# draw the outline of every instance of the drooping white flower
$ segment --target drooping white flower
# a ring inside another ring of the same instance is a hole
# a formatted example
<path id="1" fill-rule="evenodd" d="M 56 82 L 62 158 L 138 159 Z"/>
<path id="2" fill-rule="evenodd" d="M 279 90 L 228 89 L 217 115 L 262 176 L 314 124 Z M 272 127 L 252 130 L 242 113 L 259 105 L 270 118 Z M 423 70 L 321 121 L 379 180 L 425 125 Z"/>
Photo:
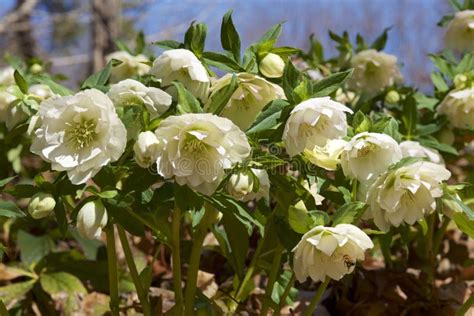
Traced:
<path id="1" fill-rule="evenodd" d="M 43 218 L 47 216 L 53 212 L 56 205 L 56 202 L 53 196 L 48 193 L 40 192 L 33 195 L 28 205 L 28 212 L 34 219 L 38 219 Z"/>
<path id="2" fill-rule="evenodd" d="M 136 142 L 133 148 L 135 155 L 135 160 L 139 166 L 143 168 L 147 168 L 151 166 L 156 160 L 158 153 L 160 149 L 160 143 L 154 133 L 150 131 L 146 131 L 139 134 Z"/>
<path id="3" fill-rule="evenodd" d="M 431 162 L 419 161 L 410 164 L 389 170 L 383 174 L 371 185 L 367 194 L 367 204 L 370 205 L 366 215 L 370 218 L 373 218 L 376 225 L 381 231 L 388 231 L 391 225 L 397 227 L 401 224 L 405 223 L 412 225 L 432 212 L 436 209 L 436 198 L 440 197 L 444 194 L 441 186 L 441 182 L 447 180 L 451 174 L 445 167 Z"/>
<path id="4" fill-rule="evenodd" d="M 401 73 L 397 64 L 397 58 L 396 56 L 380 52 L 374 49 L 368 49 L 360 52 L 351 58 L 351 65 L 354 69 L 353 75 L 348 82 L 350 89 L 360 91 L 371 93 L 376 93 L 382 91 L 383 89 L 403 80 Z"/>
<path id="5" fill-rule="evenodd" d="M 78 230 L 82 237 L 89 239 L 99 239 L 101 235 L 103 228 L 107 225 L 108 219 L 107 211 L 104 206 L 100 200 L 96 200 L 94 201 L 88 202 L 82 206 L 77 215 L 76 221 Z"/>
<path id="6" fill-rule="evenodd" d="M 327 141 L 331 139 L 337 139 L 346 136 L 347 132 L 347 125 L 346 112 L 352 113 L 352 110 L 341 104 L 330 99 L 330 97 L 323 97 L 309 99 L 297 105 L 292 111 L 287 121 L 283 134 L 283 140 L 285 144 L 287 153 L 292 157 L 301 153 L 306 149 L 311 150 L 316 146 L 322 147 L 326 145 Z"/>
<path id="7" fill-rule="evenodd" d="M 0 69 L 0 85 L 7 86 L 14 85 L 15 83 L 14 74 L 15 70 L 13 67 L 9 66 L 5 67 Z"/>
<path id="8" fill-rule="evenodd" d="M 260 71 L 265 77 L 270 78 L 278 78 L 282 76 L 284 71 L 285 63 L 283 59 L 278 55 L 273 53 L 269 53 L 260 61 L 259 68 Z"/>
<path id="9" fill-rule="evenodd" d="M 244 172 L 240 172 L 231 176 L 228 183 L 227 187 L 229 194 L 238 200 L 246 202 L 253 200 L 258 200 L 262 198 L 269 200 L 269 195 L 270 183 L 267 171 L 263 169 L 253 169 L 252 167 L 251 171 Z M 253 192 L 255 185 L 255 176 L 258 180 L 258 184 L 259 186 L 257 191 Z M 253 175 L 249 173 L 253 173 Z"/>
<path id="10" fill-rule="evenodd" d="M 353 137 L 346 145 L 341 155 L 341 164 L 344 174 L 349 177 L 354 178 L 360 181 L 372 181 L 381 173 L 387 170 L 390 165 L 398 161 L 402 158 L 402 154 L 398 144 L 392 137 L 384 134 L 364 132 Z"/>
<path id="11" fill-rule="evenodd" d="M 163 120 L 155 132 L 159 142 L 163 144 L 157 159 L 157 172 L 166 179 L 173 178 L 180 185 L 186 185 L 206 195 L 211 195 L 216 189 L 225 176 L 224 170 L 230 168 L 236 163 L 241 162 L 250 155 L 250 146 L 244 133 L 234 124 L 230 120 L 210 114 L 202 113 L 198 114 L 186 114 L 178 116 L 170 116 Z"/>
<path id="12" fill-rule="evenodd" d="M 127 79 L 114 84 L 113 84 L 107 94 L 116 107 L 127 106 L 145 106 L 150 113 L 152 119 L 167 111 L 172 102 L 172 98 L 169 94 L 158 88 L 152 87 L 148 87 L 138 81 L 131 79 Z"/>
<path id="13" fill-rule="evenodd" d="M 162 86 L 168 86 L 175 80 L 180 82 L 195 96 L 205 102 L 207 101 L 210 83 L 210 80 L 207 71 L 199 60 L 191 51 L 184 49 L 172 49 L 164 52 L 154 61 L 149 73 L 160 79 Z"/>
<path id="14" fill-rule="evenodd" d="M 451 125 L 457 128 L 463 128 L 474 127 L 474 88 L 465 89 L 457 91 L 453 91 L 448 94 L 437 108 L 437 112 L 440 114 L 446 115 Z"/>
<path id="15" fill-rule="evenodd" d="M 297 281 L 304 282 L 308 276 L 314 281 L 324 281 L 326 277 L 336 280 L 340 280 L 345 275 L 351 273 L 354 269 L 357 260 L 363 260 L 365 250 L 373 248 L 373 244 L 371 240 L 364 232 L 354 225 L 348 224 L 340 224 L 334 227 L 317 226 L 304 234 L 301 240 L 293 250 L 294 254 L 294 264 L 293 269 L 296 275 Z"/>
<path id="16" fill-rule="evenodd" d="M 124 151 L 126 144 L 126 129 L 116 113 L 112 101 L 103 93 L 95 89 L 81 91 L 75 95 L 55 98 L 51 98 L 41 103 L 38 113 L 39 120 L 41 125 L 36 129 L 31 148 L 32 152 L 38 154 L 46 161 L 50 162 L 52 170 L 67 171 L 68 176 L 72 183 L 77 184 L 84 183 L 91 178 L 104 166 L 111 162 L 118 160 Z"/>
<path id="17" fill-rule="evenodd" d="M 426 147 L 422 146 L 419 142 L 413 141 L 404 141 L 399 144 L 403 157 L 413 157 L 428 158 L 431 162 L 439 164 L 444 165 L 444 159 L 436 149 Z"/>
<path id="18" fill-rule="evenodd" d="M 464 10 L 456 13 L 454 17 L 450 22 L 447 27 L 445 38 L 446 45 L 447 47 L 460 52 L 474 52 L 474 10 Z"/>
<path id="19" fill-rule="evenodd" d="M 314 146 L 313 150 L 306 149 L 304 152 L 304 156 L 312 163 L 318 166 L 327 170 L 336 170 L 339 163 L 340 165 L 340 157 L 348 141 L 341 139 L 333 139 L 328 141 L 324 147 Z"/>
<path id="20" fill-rule="evenodd" d="M 110 82 L 118 82 L 122 80 L 130 78 L 136 75 L 142 76 L 148 73 L 151 67 L 146 64 L 150 60 L 144 55 L 140 54 L 135 56 L 125 51 L 116 51 L 106 56 L 107 63 L 108 62 L 113 59 L 121 61 L 122 63 L 112 68 L 111 73 Z"/>
<path id="21" fill-rule="evenodd" d="M 18 98 L 14 95 L 12 90 L 13 86 L 11 86 L 6 89 L 0 89 L 0 123 L 3 123 L 7 121 L 8 114 L 8 110 L 11 103 L 17 99 Z"/>
<path id="22" fill-rule="evenodd" d="M 247 73 L 240 73 L 236 75 L 238 82 L 238 87 L 234 92 L 220 115 L 231 120 L 244 131 L 249 128 L 266 104 L 277 99 L 285 99 L 283 89 L 279 86 L 270 82 L 263 78 L 253 74 Z M 228 74 L 214 82 L 211 88 L 211 97 L 221 89 L 230 84 L 232 78 L 232 74 Z"/>

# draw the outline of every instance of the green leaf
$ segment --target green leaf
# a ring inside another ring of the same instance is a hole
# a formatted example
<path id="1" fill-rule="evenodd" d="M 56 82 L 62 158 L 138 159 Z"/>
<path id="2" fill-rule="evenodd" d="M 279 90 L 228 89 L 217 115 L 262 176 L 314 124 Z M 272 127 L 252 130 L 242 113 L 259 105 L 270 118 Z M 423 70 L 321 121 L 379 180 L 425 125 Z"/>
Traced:
<path id="1" fill-rule="evenodd" d="M 282 82 L 282 86 L 284 91 L 287 98 L 290 102 L 294 102 L 295 101 L 295 97 L 293 91 L 298 85 L 299 83 L 300 72 L 296 69 L 292 62 L 288 62 L 285 66 L 284 71 Z"/>
<path id="2" fill-rule="evenodd" d="M 124 51 L 129 53 L 129 54 L 133 55 L 133 53 L 129 46 L 124 42 L 121 40 L 115 40 L 114 42 L 117 47 L 120 51 Z"/>
<path id="3" fill-rule="evenodd" d="M 313 91 L 315 92 L 312 97 L 319 97 L 326 96 L 332 93 L 342 86 L 345 82 L 352 74 L 353 70 L 351 69 L 345 71 L 339 72 L 332 74 L 325 78 L 317 82 L 313 87 Z"/>
<path id="4" fill-rule="evenodd" d="M 65 236 L 67 231 L 68 226 L 68 221 L 65 208 L 64 207 L 63 201 L 63 197 L 59 197 L 56 202 L 56 205 L 54 209 L 55 216 L 59 226 L 60 232 L 61 232 L 63 236 Z"/>
<path id="5" fill-rule="evenodd" d="M 202 113 L 203 111 L 199 102 L 193 94 L 186 89 L 182 83 L 175 81 L 173 84 L 177 90 L 178 94 L 178 100 L 177 109 L 180 114 L 191 113 Z"/>
<path id="6" fill-rule="evenodd" d="M 22 230 L 19 230 L 17 238 L 17 243 L 19 247 L 20 251 L 20 257 L 22 262 L 29 266 L 37 263 L 45 256 L 50 253 L 54 245 L 51 239 L 47 236 L 35 236 L 28 233 Z"/>
<path id="7" fill-rule="evenodd" d="M 474 239 L 474 221 L 469 219 L 467 215 L 463 213 L 454 213 L 454 214 L 453 218 L 456 225 L 461 231 L 469 236 L 469 237 Z"/>
<path id="8" fill-rule="evenodd" d="M 442 152 L 447 153 L 454 155 L 459 155 L 458 151 L 453 147 L 449 145 L 444 143 L 440 143 L 437 139 L 433 138 L 421 138 L 417 140 L 419 141 L 421 145 L 432 148 L 437 149 L 437 150 Z"/>
<path id="9" fill-rule="evenodd" d="M 282 27 L 283 23 L 279 23 L 277 24 L 265 32 L 263 36 L 259 39 L 258 43 L 262 43 L 264 42 L 271 41 L 276 42 L 276 41 L 279 37 L 282 31 Z"/>
<path id="10" fill-rule="evenodd" d="M 416 101 L 414 97 L 413 96 L 409 96 L 404 100 L 403 105 L 403 113 L 402 120 L 404 124 L 407 136 L 411 136 L 416 134 L 416 130 L 418 118 L 418 114 L 417 110 Z"/>
<path id="11" fill-rule="evenodd" d="M 165 49 L 174 49 L 183 48 L 184 46 L 184 44 L 173 40 L 164 40 L 160 41 L 157 41 L 152 43 L 152 44 Z"/>
<path id="12" fill-rule="evenodd" d="M 243 223 L 230 214 L 224 214 L 221 221 L 223 228 L 215 227 L 214 231 L 217 239 L 222 250 L 237 275 L 242 279 L 245 268 L 245 263 L 249 246 L 249 232 Z"/>
<path id="13" fill-rule="evenodd" d="M 143 31 L 140 31 L 137 35 L 135 39 L 135 55 L 142 54 L 146 46 L 145 37 Z"/>
<path id="14" fill-rule="evenodd" d="M 433 83 L 437 89 L 437 90 L 441 92 L 445 92 L 449 90 L 449 88 L 445 81 L 440 73 L 436 72 L 432 72 L 431 77 Z"/>
<path id="15" fill-rule="evenodd" d="M 227 11 L 222 20 L 221 31 L 221 44 L 224 50 L 229 51 L 233 56 L 234 60 L 238 63 L 240 62 L 240 55 L 241 43 L 239 35 L 233 23 L 232 18 L 232 10 Z"/>
<path id="16" fill-rule="evenodd" d="M 36 280 L 28 280 L 30 281 L 19 282 L 1 287 L 0 288 L 0 297 L 3 302 L 8 305 L 11 301 L 16 300 L 26 295 L 33 287 L 36 282 Z"/>
<path id="17" fill-rule="evenodd" d="M 82 295 L 87 294 L 87 290 L 79 279 L 75 276 L 69 273 L 65 272 L 56 272 L 52 273 L 45 273 L 41 274 L 40 279 L 40 283 L 44 291 L 51 295 L 53 299 L 60 300 L 65 300 L 65 309 L 67 313 L 77 311 L 80 306 L 80 299 Z"/>
<path id="18" fill-rule="evenodd" d="M 292 275 L 292 271 L 286 270 L 280 275 L 272 290 L 272 293 L 271 298 L 274 303 L 279 304 L 280 304 L 280 298 L 282 297 L 285 290 L 289 284 Z M 291 305 L 295 302 L 290 298 L 295 296 L 298 292 L 297 288 L 292 287 L 289 294 L 286 298 L 286 302 L 284 302 L 288 305 Z"/>
<path id="19" fill-rule="evenodd" d="M 275 100 L 268 104 L 257 117 L 250 127 L 246 132 L 248 135 L 257 133 L 274 128 L 279 123 L 279 119 L 281 115 L 283 109 L 289 106 L 289 104 L 287 101 L 279 99 L 280 100 Z"/>
<path id="20" fill-rule="evenodd" d="M 337 209 L 333 216 L 333 226 L 343 223 L 351 224 L 355 224 L 360 218 L 363 214 L 367 207 L 365 203 L 357 201 L 356 202 L 352 202 L 345 204 L 341 207 Z"/>
<path id="21" fill-rule="evenodd" d="M 388 33 L 388 31 L 392 28 L 390 27 L 386 28 L 385 28 L 382 34 L 378 37 L 375 40 L 371 45 L 371 48 L 380 51 L 384 49 L 387 41 Z"/>
<path id="22" fill-rule="evenodd" d="M 107 64 L 102 70 L 92 75 L 85 80 L 81 86 L 81 89 L 95 88 L 102 89 L 106 84 L 110 76 L 114 61 L 115 60 L 110 60 Z"/>
<path id="23" fill-rule="evenodd" d="M 0 299 L 0 316 L 10 316 L 6 307 L 3 301 L 3 299 Z"/>
<path id="24" fill-rule="evenodd" d="M 22 75 L 16 70 L 14 72 L 14 79 L 16 84 L 19 88 L 22 93 L 24 94 L 28 94 L 28 85 L 26 81 Z"/>
<path id="25" fill-rule="evenodd" d="M 7 184 L 17 177 L 18 176 L 12 176 L 14 177 L 10 177 L 0 180 L 0 188 L 4 187 Z"/>
<path id="26" fill-rule="evenodd" d="M 365 114 L 360 111 L 357 111 L 353 118 L 352 123 L 353 124 L 351 124 L 354 129 L 354 134 L 362 133 L 363 132 L 370 131 L 372 124 L 370 117 L 366 116 Z"/>
<path id="27" fill-rule="evenodd" d="M 238 80 L 236 75 L 233 75 L 231 80 L 229 84 L 213 93 L 210 99 L 208 105 L 207 112 L 219 115 L 229 101 L 231 97 L 238 87 Z"/>
<path id="28" fill-rule="evenodd" d="M 448 61 L 441 56 L 437 55 L 430 55 L 430 58 L 433 63 L 440 71 L 444 76 L 453 77 L 454 75 L 452 67 Z"/>
<path id="29" fill-rule="evenodd" d="M 19 217 L 23 217 L 25 216 L 15 203 L 11 201 L 6 201 L 0 200 L 0 217 L 15 218 Z"/>
<path id="30" fill-rule="evenodd" d="M 474 54 L 470 53 L 465 55 L 464 56 L 457 66 L 456 65 L 455 72 L 458 73 L 463 73 L 471 71 L 474 67 Z"/>
<path id="31" fill-rule="evenodd" d="M 17 185 L 9 187 L 4 190 L 4 192 L 14 196 L 14 197 L 19 198 L 27 198 L 31 197 L 40 190 L 39 189 L 39 188 L 35 186 L 26 184 L 17 184 Z"/>
<path id="32" fill-rule="evenodd" d="M 192 22 L 185 34 L 184 47 L 187 49 L 192 51 L 196 56 L 200 57 L 204 49 L 207 31 L 207 27 L 205 24 Z"/>
<path id="33" fill-rule="evenodd" d="M 59 84 L 52 80 L 49 76 L 43 74 L 38 76 L 37 77 L 36 75 L 34 79 L 39 83 L 47 85 L 51 90 L 53 92 L 56 94 L 63 96 L 71 95 L 72 91 L 62 85 Z"/>
<path id="34" fill-rule="evenodd" d="M 455 9 L 457 11 L 463 10 L 463 7 L 461 3 L 457 0 L 448 0 L 448 1 L 454 10 Z"/>
<path id="35" fill-rule="evenodd" d="M 241 67 L 238 63 L 228 56 L 224 54 L 220 53 L 212 52 L 203 52 L 202 56 L 204 60 L 208 65 L 230 72 L 241 72 L 245 71 L 245 69 Z"/>
<path id="36" fill-rule="evenodd" d="M 290 206 L 288 213 L 288 221 L 291 228 L 296 232 L 300 234 L 304 234 L 312 228 L 314 227 L 314 222 L 312 218 L 309 213 L 305 210 L 301 208 L 293 206 Z"/>

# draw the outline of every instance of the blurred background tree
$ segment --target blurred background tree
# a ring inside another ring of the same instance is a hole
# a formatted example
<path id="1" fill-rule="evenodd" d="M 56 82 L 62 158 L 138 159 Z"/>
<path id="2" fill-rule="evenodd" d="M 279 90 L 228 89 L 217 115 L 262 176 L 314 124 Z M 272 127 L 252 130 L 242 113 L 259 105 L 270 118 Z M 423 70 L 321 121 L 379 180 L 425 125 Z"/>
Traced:
<path id="1" fill-rule="evenodd" d="M 397 55 L 404 66 L 402 71 L 407 83 L 413 83 L 422 89 L 429 89 L 432 64 L 425 55 L 442 50 L 443 44 L 443 30 L 435 25 L 443 15 L 452 10 L 446 0 L 280 0 L 254 0 L 250 1 L 224 0 L 184 0 L 178 2 L 171 0 L 19 0 L 1 0 L 0 5 L 0 51 L 16 56 L 29 57 L 36 55 L 52 62 L 54 71 L 63 73 L 69 77 L 68 85 L 73 86 L 86 77 L 90 71 L 102 65 L 104 54 L 114 49 L 112 39 L 119 38 L 125 41 L 132 41 L 139 30 L 144 30 L 147 42 L 165 39 L 181 39 L 188 25 L 195 20 L 203 21 L 212 29 L 219 30 L 222 15 L 230 8 L 234 9 L 234 21 L 242 36 L 244 46 L 258 38 L 265 29 L 281 21 L 286 21 L 281 40 L 282 44 L 306 48 L 309 44 L 308 37 L 312 32 L 327 47 L 334 47 L 327 34 L 329 29 L 339 33 L 348 29 L 354 39 L 357 32 L 370 39 L 375 38 L 380 30 L 392 26 L 387 47 L 388 52 Z M 208 49 L 220 50 L 219 37 L 213 36 L 207 39 Z"/>

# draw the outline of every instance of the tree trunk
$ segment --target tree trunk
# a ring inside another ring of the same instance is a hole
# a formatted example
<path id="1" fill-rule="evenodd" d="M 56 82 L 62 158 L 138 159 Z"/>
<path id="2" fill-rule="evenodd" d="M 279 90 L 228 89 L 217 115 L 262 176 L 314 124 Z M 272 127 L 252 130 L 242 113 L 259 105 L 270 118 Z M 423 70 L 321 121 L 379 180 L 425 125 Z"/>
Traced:
<path id="1" fill-rule="evenodd" d="M 105 56 L 115 50 L 115 46 L 114 41 L 118 36 L 120 26 L 121 14 L 121 0 L 91 0 L 92 18 L 92 56 L 91 69 L 94 73 L 101 69 L 105 64 Z"/>

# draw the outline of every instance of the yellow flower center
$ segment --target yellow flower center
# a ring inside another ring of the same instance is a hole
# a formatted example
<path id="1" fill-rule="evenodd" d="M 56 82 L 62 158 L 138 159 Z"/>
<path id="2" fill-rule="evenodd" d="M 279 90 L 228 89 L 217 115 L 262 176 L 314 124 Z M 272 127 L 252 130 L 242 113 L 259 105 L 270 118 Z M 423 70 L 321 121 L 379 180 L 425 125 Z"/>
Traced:
<path id="1" fill-rule="evenodd" d="M 92 120 L 82 120 L 76 123 L 66 123 L 69 127 L 66 132 L 67 138 L 70 143 L 77 149 L 82 149 L 89 146 L 91 142 L 96 139 L 97 134 L 95 130 L 97 125 L 95 121 L 91 119 Z"/>

